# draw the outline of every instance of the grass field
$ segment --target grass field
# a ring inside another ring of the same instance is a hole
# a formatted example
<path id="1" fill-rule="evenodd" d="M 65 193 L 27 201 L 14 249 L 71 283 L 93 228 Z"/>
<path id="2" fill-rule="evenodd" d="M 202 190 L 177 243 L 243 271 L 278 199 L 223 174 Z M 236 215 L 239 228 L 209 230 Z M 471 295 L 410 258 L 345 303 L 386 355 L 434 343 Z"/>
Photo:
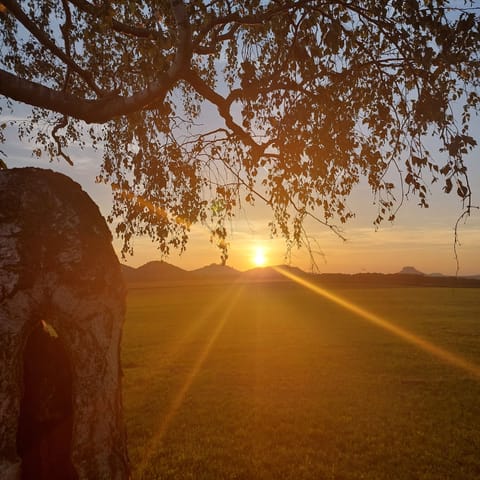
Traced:
<path id="1" fill-rule="evenodd" d="M 319 479 L 456 479 L 480 479 L 480 377 L 443 362 L 413 345 L 293 283 L 243 285 L 147 288 L 130 291 L 123 343 L 124 403 L 133 479 Z M 404 289 L 337 290 L 338 294 L 434 344 L 480 365 L 480 291 L 476 289 Z"/>

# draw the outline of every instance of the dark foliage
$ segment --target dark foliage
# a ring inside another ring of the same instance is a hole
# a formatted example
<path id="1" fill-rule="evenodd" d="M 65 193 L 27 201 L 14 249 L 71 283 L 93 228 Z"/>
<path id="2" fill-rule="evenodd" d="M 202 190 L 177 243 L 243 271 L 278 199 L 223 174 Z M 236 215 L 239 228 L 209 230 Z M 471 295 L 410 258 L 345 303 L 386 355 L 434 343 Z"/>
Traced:
<path id="1" fill-rule="evenodd" d="M 282 235 L 290 242 L 302 242 L 304 220 L 310 216 L 340 234 L 335 224 L 346 222 L 353 214 L 346 201 L 360 178 L 367 178 L 379 211 L 374 225 L 393 220 L 406 195 L 415 196 L 421 206 L 428 207 L 429 182 L 443 181 L 445 192 L 457 194 L 468 213 L 471 207 L 471 194 L 464 157 L 477 144 L 468 129 L 479 108 L 479 17 L 476 2 L 435 0 L 287 1 L 173 1 L 2 0 L 0 18 L 0 95 L 35 106 L 31 122 L 19 129 L 20 136 L 36 136 L 36 155 L 59 156 L 70 162 L 67 145 L 88 143 L 104 151 L 99 180 L 112 185 L 114 200 L 112 219 L 117 217 L 116 231 L 124 239 L 124 252 L 129 252 L 134 234 L 149 234 L 166 254 L 171 247 L 185 249 L 191 224 L 204 221 L 226 256 L 226 222 L 242 204 L 261 199 L 273 209 L 272 233 Z M 204 125 L 202 113 L 209 104 L 214 105 L 217 118 Z M 430 152 L 426 146 L 434 135 L 441 152 Z"/>

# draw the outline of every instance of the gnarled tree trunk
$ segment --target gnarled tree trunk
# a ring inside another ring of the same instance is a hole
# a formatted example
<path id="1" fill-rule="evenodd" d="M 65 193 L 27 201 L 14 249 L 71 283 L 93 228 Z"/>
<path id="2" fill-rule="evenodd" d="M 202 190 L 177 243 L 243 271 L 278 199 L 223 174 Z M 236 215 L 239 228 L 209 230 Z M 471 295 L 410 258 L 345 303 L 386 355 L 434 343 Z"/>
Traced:
<path id="1" fill-rule="evenodd" d="M 52 478 L 61 470 L 61 479 L 127 479 L 129 475 L 125 430 L 122 417 L 120 355 L 120 346 L 125 307 L 125 293 L 118 260 L 111 245 L 111 235 L 97 207 L 77 183 L 60 174 L 50 171 L 30 168 L 0 171 L 0 479 Z M 44 328 L 48 323 L 52 328 L 53 337 Z"/>

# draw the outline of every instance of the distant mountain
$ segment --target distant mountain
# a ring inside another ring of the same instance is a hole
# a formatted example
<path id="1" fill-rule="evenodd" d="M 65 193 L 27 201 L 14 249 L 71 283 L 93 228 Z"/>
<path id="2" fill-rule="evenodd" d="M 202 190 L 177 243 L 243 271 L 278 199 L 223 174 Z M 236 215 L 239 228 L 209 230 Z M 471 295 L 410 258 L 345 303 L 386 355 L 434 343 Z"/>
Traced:
<path id="1" fill-rule="evenodd" d="M 406 266 L 402 268 L 402 269 L 398 274 L 418 275 L 425 275 L 424 273 L 416 269 L 415 267 L 411 266 Z"/>
<path id="2" fill-rule="evenodd" d="M 404 267 L 399 273 L 393 274 L 370 273 L 348 274 L 318 274 L 308 273 L 296 267 L 284 265 L 254 268 L 243 273 L 231 267 L 213 264 L 191 271 L 187 271 L 163 261 L 151 261 L 137 268 L 121 265 L 122 272 L 127 283 L 136 285 L 153 283 L 165 285 L 172 284 L 198 285 L 209 284 L 222 284 L 231 282 L 254 283 L 284 282 L 290 280 L 280 273 L 278 269 L 283 269 L 292 274 L 310 282 L 328 287 L 338 288 L 356 288 L 399 287 L 413 286 L 422 287 L 480 287 L 480 276 L 451 277 L 440 274 L 426 275 L 411 266 Z"/>
<path id="3" fill-rule="evenodd" d="M 228 277 L 230 278 L 241 275 L 239 271 L 229 266 L 226 265 L 214 264 L 215 263 L 208 265 L 192 271 L 189 273 L 196 276 L 215 277 Z"/>
<path id="4" fill-rule="evenodd" d="M 275 281 L 283 279 L 282 275 L 272 267 L 258 267 L 246 271 L 242 273 L 242 279 L 249 281 Z"/>
<path id="5" fill-rule="evenodd" d="M 259 281 L 263 282 L 270 281 L 283 281 L 288 279 L 277 270 L 282 269 L 287 271 L 292 274 L 298 276 L 303 277 L 309 274 L 300 269 L 296 267 L 292 267 L 287 265 L 279 265 L 277 266 L 263 267 L 259 267 L 246 271 L 242 273 L 242 279 L 250 281 Z"/>
<path id="6" fill-rule="evenodd" d="M 188 272 L 180 268 L 163 261 L 151 261 L 137 268 L 133 268 L 122 264 L 122 269 L 124 277 L 127 282 L 166 282 L 182 280 L 187 276 Z"/>

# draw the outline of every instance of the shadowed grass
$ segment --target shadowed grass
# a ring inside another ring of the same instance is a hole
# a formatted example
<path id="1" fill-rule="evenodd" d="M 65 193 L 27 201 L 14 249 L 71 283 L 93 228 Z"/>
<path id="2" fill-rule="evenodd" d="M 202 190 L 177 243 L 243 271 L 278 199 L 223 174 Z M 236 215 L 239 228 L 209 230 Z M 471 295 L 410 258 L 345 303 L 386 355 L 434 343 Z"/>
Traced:
<path id="1" fill-rule="evenodd" d="M 367 324 L 351 313 L 293 284 L 246 285 L 192 379 L 191 373 L 215 332 L 227 304 L 217 301 L 225 291 L 223 286 L 162 288 L 130 292 L 128 315 L 124 333 L 123 358 L 125 371 L 124 396 L 131 459 L 134 467 L 141 465 L 157 429 L 189 378 L 189 386 L 163 438 L 151 452 L 142 472 L 134 469 L 134 478 L 159 479 L 476 479 L 480 474 L 479 447 L 480 383 L 455 367 L 451 367 L 373 325 Z M 480 363 L 480 291 L 471 289 L 360 289 L 340 292 L 342 296 L 411 332 L 474 363 Z M 162 361 L 182 337 L 174 362 Z M 217 305 L 198 323 L 198 318 L 208 305 Z"/>

